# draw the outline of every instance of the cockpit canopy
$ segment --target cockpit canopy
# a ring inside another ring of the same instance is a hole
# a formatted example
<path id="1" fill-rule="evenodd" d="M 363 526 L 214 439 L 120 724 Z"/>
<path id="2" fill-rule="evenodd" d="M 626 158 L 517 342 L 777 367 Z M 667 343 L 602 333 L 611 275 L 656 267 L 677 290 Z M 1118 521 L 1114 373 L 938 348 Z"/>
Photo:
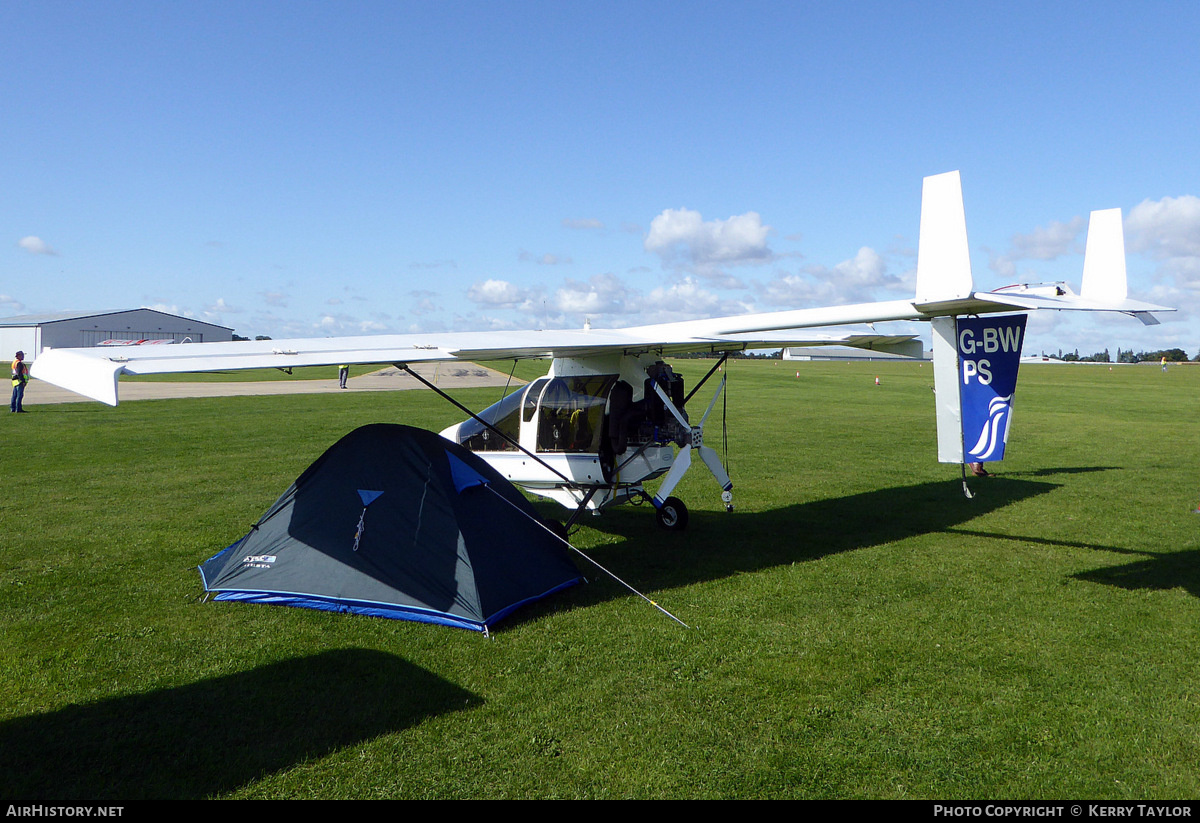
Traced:
<path id="1" fill-rule="evenodd" d="M 549 375 L 513 392 L 472 418 L 458 425 L 453 436 L 460 444 L 476 452 L 519 451 L 518 446 L 531 452 L 543 453 L 620 455 L 629 447 L 650 443 L 684 442 L 686 430 L 667 409 L 653 386 L 658 385 L 678 409 L 684 406 L 683 381 L 668 365 L 659 362 L 647 367 L 645 384 L 638 392 L 618 374 Z"/>
<path id="2" fill-rule="evenodd" d="M 515 441 L 525 444 L 522 438 L 522 428 L 535 427 L 536 452 L 596 453 L 601 449 L 604 415 L 609 393 L 617 381 L 618 375 L 589 375 L 585 376 L 544 377 L 509 395 L 482 412 L 478 416 Z M 474 418 L 461 423 L 458 432 L 459 442 L 474 451 L 516 451 L 516 445 L 492 431 Z"/>

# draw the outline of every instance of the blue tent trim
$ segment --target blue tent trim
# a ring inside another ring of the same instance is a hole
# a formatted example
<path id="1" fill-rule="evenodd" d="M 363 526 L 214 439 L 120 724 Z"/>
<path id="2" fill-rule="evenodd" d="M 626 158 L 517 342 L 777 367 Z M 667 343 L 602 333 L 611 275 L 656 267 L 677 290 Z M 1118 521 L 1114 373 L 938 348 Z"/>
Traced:
<path id="1" fill-rule="evenodd" d="M 365 508 L 385 493 L 382 491 L 378 491 L 358 489 L 358 494 Z"/>
<path id="2" fill-rule="evenodd" d="M 444 612 L 412 606 L 324 597 L 307 594 L 263 591 L 241 591 L 219 592 L 212 600 L 220 601 L 282 605 L 324 611 L 403 620 L 448 626 L 481 632 L 485 632 L 496 623 L 506 618 L 515 610 L 578 584 L 582 580 L 571 580 L 506 607 L 480 621 L 451 615 Z"/>
<path id="3" fill-rule="evenodd" d="M 235 602 L 280 605 L 324 611 L 442 625 L 481 632 L 485 632 L 492 621 L 475 621 L 432 610 L 381 603 L 374 603 L 323 597 L 312 595 L 275 592 L 238 591 L 218 593 L 212 600 Z"/>
<path id="4" fill-rule="evenodd" d="M 453 454 L 448 452 L 447 456 L 452 479 L 456 490 L 461 494 L 465 489 L 488 484 L 488 480 Z"/>

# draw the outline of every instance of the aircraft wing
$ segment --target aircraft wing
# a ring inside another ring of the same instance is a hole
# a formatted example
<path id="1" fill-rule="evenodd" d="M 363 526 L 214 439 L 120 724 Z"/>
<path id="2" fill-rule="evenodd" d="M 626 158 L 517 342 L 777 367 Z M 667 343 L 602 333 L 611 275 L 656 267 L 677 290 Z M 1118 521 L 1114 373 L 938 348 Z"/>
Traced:
<path id="1" fill-rule="evenodd" d="M 915 295 L 912 299 L 762 313 L 616 329 L 465 332 L 100 348 L 45 350 L 34 359 L 33 376 L 111 405 L 117 405 L 119 375 L 348 364 L 386 364 L 442 360 L 474 361 L 653 353 L 666 355 L 700 351 L 723 352 L 762 346 L 844 345 L 913 354 L 914 336 L 893 337 L 861 334 L 822 334 L 806 331 L 814 328 L 1039 309 L 1125 312 L 1147 323 L 1157 322 L 1149 312 L 1173 310 L 1128 299 L 1120 209 L 1092 212 L 1080 295 L 1061 284 L 1013 286 L 991 292 L 975 292 L 971 272 L 959 172 L 924 178 Z"/>
<path id="2" fill-rule="evenodd" d="M 755 346 L 854 346 L 915 356 L 920 354 L 920 342 L 912 335 L 790 333 L 786 334 L 689 334 L 685 328 L 673 334 L 661 333 L 672 324 L 643 334 L 638 330 L 585 330 L 497 331 L 226 342 L 144 347 L 47 349 L 35 360 L 32 372 L 38 378 L 112 406 L 118 403 L 120 374 L 160 374 L 348 364 L 365 365 L 461 360 L 474 362 L 655 352 L 664 355 L 701 351 L 715 352 L 738 351 Z"/>

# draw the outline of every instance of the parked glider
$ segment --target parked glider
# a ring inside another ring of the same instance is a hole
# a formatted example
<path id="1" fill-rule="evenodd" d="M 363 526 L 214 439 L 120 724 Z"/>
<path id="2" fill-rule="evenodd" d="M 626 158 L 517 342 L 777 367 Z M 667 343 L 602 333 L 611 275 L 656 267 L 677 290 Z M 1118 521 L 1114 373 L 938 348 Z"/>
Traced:
<path id="1" fill-rule="evenodd" d="M 762 346 L 844 345 L 920 357 L 922 345 L 917 336 L 864 333 L 818 334 L 812 328 L 892 321 L 933 320 L 940 461 L 999 459 L 1011 414 L 1011 395 L 984 402 L 982 430 L 963 431 L 973 417 L 965 387 L 991 385 L 990 362 L 961 347 L 969 333 L 958 334 L 959 317 L 1040 309 L 1122 312 L 1154 325 L 1153 312 L 1171 309 L 1128 299 L 1120 209 L 1096 211 L 1091 216 L 1081 292 L 1077 295 L 1064 283 L 1014 285 L 991 292 L 975 292 L 971 271 L 959 172 L 924 178 L 915 294 L 913 299 L 743 315 L 627 328 L 416 334 L 192 344 L 165 347 L 108 349 L 60 349 L 44 351 L 32 366 L 35 377 L 111 405 L 117 405 L 120 375 L 345 364 L 394 364 L 403 368 L 417 362 L 552 359 L 549 373 L 441 434 L 479 454 L 513 483 L 574 509 L 568 527 L 581 513 L 638 498 L 651 499 L 661 526 L 683 529 L 688 517 L 685 505 L 670 495 L 697 454 L 718 482 L 726 508 L 732 509 L 732 484 L 715 450 L 704 444 L 703 427 L 724 385 L 723 378 L 697 423 L 689 418 L 685 407 L 700 385 L 689 394 L 662 357 L 688 352 L 729 353 Z M 1024 324 L 978 333 L 1019 356 Z M 644 489 L 645 482 L 666 475 L 653 498 Z"/>

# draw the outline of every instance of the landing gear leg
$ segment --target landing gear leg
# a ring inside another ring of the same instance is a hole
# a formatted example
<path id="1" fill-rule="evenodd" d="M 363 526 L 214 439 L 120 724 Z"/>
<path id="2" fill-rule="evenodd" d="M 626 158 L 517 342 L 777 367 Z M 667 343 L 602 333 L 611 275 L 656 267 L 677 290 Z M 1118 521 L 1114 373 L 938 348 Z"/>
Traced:
<path id="1" fill-rule="evenodd" d="M 569 535 L 567 526 L 561 521 L 552 518 L 546 520 L 545 524 L 552 533 L 563 541 L 569 543 Z"/>

